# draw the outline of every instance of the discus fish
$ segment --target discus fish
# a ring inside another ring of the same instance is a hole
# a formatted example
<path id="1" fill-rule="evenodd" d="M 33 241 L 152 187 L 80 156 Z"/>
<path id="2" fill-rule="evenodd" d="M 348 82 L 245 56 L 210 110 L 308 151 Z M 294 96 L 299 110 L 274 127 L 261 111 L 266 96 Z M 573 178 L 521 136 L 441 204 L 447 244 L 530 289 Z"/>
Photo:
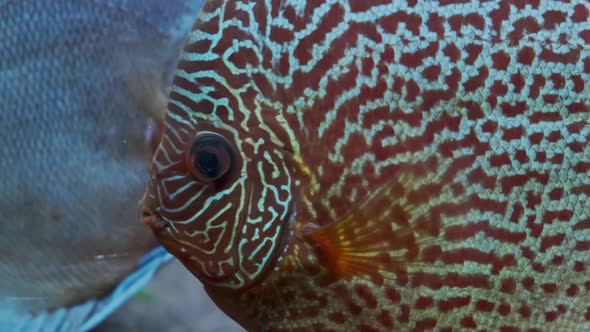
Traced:
<path id="1" fill-rule="evenodd" d="M 587 1 L 318 1 L 207 1 L 193 28 L 177 68 L 166 114 L 164 136 L 155 154 L 143 209 L 143 221 L 150 226 L 161 243 L 199 279 L 218 306 L 249 331 L 420 331 L 425 330 L 590 331 L 590 87 L 590 6 Z"/>
<path id="2" fill-rule="evenodd" d="M 6 332 L 19 317 L 70 306 L 104 296 L 135 268 L 139 259 L 157 244 L 150 232 L 130 222 L 138 217 L 133 210 L 143 193 L 147 168 L 159 140 L 157 127 L 163 116 L 167 91 L 182 45 L 199 8 L 199 1 L 169 1 L 164 7 L 160 1 L 76 0 L 23 0 L 19 1 L 0 1 L 0 123 L 0 212 L 3 220 L 0 224 L 0 329 Z M 61 330 L 80 330 L 75 324 L 62 325 Z M 119 304 L 126 295 L 119 291 Z M 50 326 L 42 325 L 45 332 Z"/>

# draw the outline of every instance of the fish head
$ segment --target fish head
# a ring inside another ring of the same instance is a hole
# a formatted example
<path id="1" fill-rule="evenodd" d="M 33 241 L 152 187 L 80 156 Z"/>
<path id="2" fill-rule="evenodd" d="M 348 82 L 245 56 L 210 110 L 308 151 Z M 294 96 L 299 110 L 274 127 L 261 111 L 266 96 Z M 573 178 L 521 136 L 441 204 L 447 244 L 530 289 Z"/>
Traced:
<path id="1" fill-rule="evenodd" d="M 294 215 L 294 202 L 292 192 L 295 186 L 292 173 L 293 161 L 290 145 L 278 128 L 280 112 L 259 101 L 257 84 L 239 82 L 240 90 L 233 89 L 232 83 L 223 80 L 223 72 L 228 70 L 221 60 L 211 62 L 195 60 L 195 56 L 210 57 L 206 54 L 193 54 L 185 51 L 174 80 L 164 124 L 164 136 L 154 156 L 147 190 L 143 203 L 143 219 L 151 228 L 164 247 L 183 262 L 190 271 L 205 284 L 235 290 L 248 288 L 263 280 L 276 268 L 287 247 L 291 221 Z M 220 73 L 216 81 L 198 74 L 205 71 Z M 239 75 L 234 75 L 236 80 L 248 79 Z"/>

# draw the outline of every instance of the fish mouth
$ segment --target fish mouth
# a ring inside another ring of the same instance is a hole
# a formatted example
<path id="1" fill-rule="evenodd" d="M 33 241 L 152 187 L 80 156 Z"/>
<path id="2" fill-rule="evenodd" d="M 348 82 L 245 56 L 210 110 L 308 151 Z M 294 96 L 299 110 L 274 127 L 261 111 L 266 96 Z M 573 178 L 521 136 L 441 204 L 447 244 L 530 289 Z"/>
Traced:
<path id="1" fill-rule="evenodd" d="M 154 183 L 151 181 L 149 181 L 144 195 L 140 202 L 141 210 L 141 219 L 143 223 L 150 227 L 153 232 L 157 238 L 160 232 L 169 226 L 169 224 L 160 214 L 155 207 L 158 200 L 157 193 L 154 189 Z"/>
<path id="2" fill-rule="evenodd" d="M 156 235 L 161 231 L 168 226 L 168 223 L 156 212 L 150 208 L 144 206 L 142 209 L 142 219 L 143 223 L 150 227 Z"/>
<path id="3" fill-rule="evenodd" d="M 141 216 L 143 223 L 149 227 L 157 240 L 168 252 L 177 257 L 181 257 L 180 255 L 185 254 L 175 239 L 170 235 L 171 223 L 161 216 L 158 211 L 150 207 L 149 202 L 146 204 L 144 201 L 142 208 Z"/>

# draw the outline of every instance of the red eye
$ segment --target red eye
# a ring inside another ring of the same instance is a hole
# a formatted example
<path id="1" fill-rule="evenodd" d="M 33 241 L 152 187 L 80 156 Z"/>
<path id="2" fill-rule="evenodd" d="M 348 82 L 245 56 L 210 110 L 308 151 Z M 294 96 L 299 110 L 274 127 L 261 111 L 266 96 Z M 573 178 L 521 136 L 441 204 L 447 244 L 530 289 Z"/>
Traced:
<path id="1" fill-rule="evenodd" d="M 232 149 L 228 141 L 222 136 L 218 134 L 210 132 L 201 132 L 195 139 L 189 151 L 188 160 L 189 170 L 196 179 L 202 182 L 208 183 L 219 180 L 229 172 L 231 168 L 233 160 Z"/>

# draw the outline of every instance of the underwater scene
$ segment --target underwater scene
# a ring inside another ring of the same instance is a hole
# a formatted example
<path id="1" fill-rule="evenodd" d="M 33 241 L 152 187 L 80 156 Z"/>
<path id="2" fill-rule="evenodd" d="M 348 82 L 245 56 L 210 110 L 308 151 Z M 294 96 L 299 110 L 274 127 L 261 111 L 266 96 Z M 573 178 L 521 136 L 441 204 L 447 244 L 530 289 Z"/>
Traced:
<path id="1" fill-rule="evenodd" d="M 0 213 L 0 332 L 230 331 L 590 331 L 590 3 L 586 0 L 402 0 L 241 0 L 0 0 Z"/>

